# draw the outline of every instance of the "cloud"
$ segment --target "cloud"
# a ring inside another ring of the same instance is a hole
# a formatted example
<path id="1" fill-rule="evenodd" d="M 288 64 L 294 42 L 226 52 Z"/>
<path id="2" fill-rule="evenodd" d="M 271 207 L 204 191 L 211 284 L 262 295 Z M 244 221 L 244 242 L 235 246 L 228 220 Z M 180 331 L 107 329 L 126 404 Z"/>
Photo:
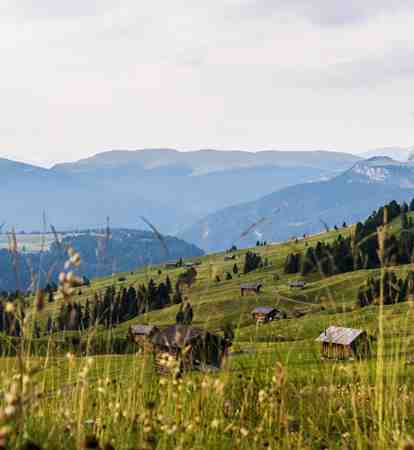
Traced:
<path id="1" fill-rule="evenodd" d="M 50 0 L 39 0 L 35 2 L 31 0 L 19 0 L 19 3 L 12 0 L 3 0 L 0 9 L 1 16 L 14 16 L 15 18 L 28 20 L 33 19 L 42 19 L 71 18 L 77 18 L 87 16 L 94 16 L 102 14 L 102 12 L 114 5 L 114 2 L 110 0 L 72 0 L 68 1 Z"/>
<path id="2" fill-rule="evenodd" d="M 303 17 L 315 24 L 326 26 L 340 26 L 352 24 L 360 24 L 376 17 L 382 14 L 391 14 L 402 11 L 414 10 L 414 3 L 406 0 L 287 0 L 245 0 L 240 2 L 229 2 L 234 7 L 239 8 L 243 15 L 253 17 L 275 15 L 282 13 L 292 14 L 298 17 Z"/>
<path id="3" fill-rule="evenodd" d="M 412 133 L 411 107 L 408 94 L 414 90 L 414 42 L 412 2 L 375 0 L 228 0 L 122 1 L 109 0 L 71 1 L 42 0 L 36 1 L 0 0 L 0 50 L 2 58 L 2 81 L 0 91 L 1 148 L 24 160 L 31 152 L 41 161 L 71 160 L 109 148 L 172 147 L 264 148 L 293 147 L 347 149 L 411 143 Z"/>

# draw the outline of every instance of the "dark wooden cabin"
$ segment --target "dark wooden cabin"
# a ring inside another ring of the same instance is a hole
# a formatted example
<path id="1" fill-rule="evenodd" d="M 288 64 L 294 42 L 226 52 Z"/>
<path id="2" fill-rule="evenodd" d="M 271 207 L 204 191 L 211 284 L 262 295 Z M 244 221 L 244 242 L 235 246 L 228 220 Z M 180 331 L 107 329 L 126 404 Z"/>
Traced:
<path id="1" fill-rule="evenodd" d="M 271 307 L 256 307 L 252 312 L 253 319 L 258 323 L 264 323 L 278 319 L 283 317 L 283 313 L 279 310 L 275 308 Z"/>
<path id="2" fill-rule="evenodd" d="M 259 294 L 261 289 L 263 285 L 260 283 L 247 283 L 240 285 L 241 296 L 244 296 L 245 293 L 250 293 Z"/>
<path id="3" fill-rule="evenodd" d="M 167 373 L 171 370 L 165 363 L 168 359 L 172 358 L 177 362 L 177 366 L 180 371 L 199 369 L 203 367 L 207 367 L 220 368 L 226 358 L 230 344 L 227 340 L 220 336 L 216 335 L 204 330 L 184 325 L 174 325 L 168 327 L 154 335 L 151 340 L 153 348 L 157 370 L 161 373 Z"/>
<path id="4" fill-rule="evenodd" d="M 367 333 L 363 330 L 334 326 L 329 326 L 315 341 L 322 343 L 322 355 L 328 358 L 345 359 L 352 357 L 363 356 L 369 354 L 369 339 Z"/>
<path id="5" fill-rule="evenodd" d="M 160 331 L 158 327 L 151 325 L 133 325 L 129 327 L 128 334 L 130 339 L 137 344 L 142 347 L 147 344 L 150 344 L 150 341 L 153 336 Z"/>
<path id="6" fill-rule="evenodd" d="M 307 283 L 303 280 L 292 280 L 288 282 L 288 286 L 291 288 L 298 288 L 302 289 L 305 288 L 306 284 Z"/>

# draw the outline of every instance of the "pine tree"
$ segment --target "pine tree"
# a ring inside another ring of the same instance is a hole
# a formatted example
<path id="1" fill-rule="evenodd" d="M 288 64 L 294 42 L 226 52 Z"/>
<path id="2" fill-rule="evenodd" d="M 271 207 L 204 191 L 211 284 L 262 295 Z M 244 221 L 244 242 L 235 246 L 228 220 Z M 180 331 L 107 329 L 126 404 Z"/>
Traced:
<path id="1" fill-rule="evenodd" d="M 171 281 L 168 275 L 167 274 L 166 280 L 166 284 L 168 291 L 168 292 L 170 295 L 173 291 Z"/>
<path id="2" fill-rule="evenodd" d="M 245 260 L 244 264 L 243 273 L 246 274 L 257 269 L 258 268 L 262 266 L 262 260 L 261 256 L 253 252 L 248 251 L 245 256 Z"/>
<path id="3" fill-rule="evenodd" d="M 181 304 L 183 301 L 182 295 L 180 289 L 179 283 L 177 283 L 175 289 L 175 291 L 173 297 L 173 303 L 176 304 Z"/>

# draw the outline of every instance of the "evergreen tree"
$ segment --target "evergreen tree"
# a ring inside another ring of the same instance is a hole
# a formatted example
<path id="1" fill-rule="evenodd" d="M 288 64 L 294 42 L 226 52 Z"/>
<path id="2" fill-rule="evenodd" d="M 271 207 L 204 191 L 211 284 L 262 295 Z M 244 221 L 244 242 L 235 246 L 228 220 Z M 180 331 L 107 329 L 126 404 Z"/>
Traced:
<path id="1" fill-rule="evenodd" d="M 166 284 L 168 291 L 169 294 L 173 293 L 173 291 L 171 281 L 168 275 L 167 274 L 166 280 Z"/>
<path id="2" fill-rule="evenodd" d="M 180 288 L 179 283 L 177 283 L 175 289 L 175 291 L 173 297 L 173 303 L 176 304 L 182 304 L 183 300 Z"/>
<path id="3" fill-rule="evenodd" d="M 260 255 L 253 252 L 248 251 L 245 256 L 245 259 L 243 273 L 246 274 L 257 269 L 258 268 L 262 266 L 262 259 Z"/>

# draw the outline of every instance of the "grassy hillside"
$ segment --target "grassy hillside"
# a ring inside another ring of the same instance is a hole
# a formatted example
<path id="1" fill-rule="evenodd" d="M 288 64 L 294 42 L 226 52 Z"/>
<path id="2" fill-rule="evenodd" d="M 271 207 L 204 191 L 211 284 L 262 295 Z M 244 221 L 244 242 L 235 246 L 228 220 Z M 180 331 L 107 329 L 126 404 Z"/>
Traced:
<path id="1" fill-rule="evenodd" d="M 49 354 L 45 357 L 1 358 L 2 372 L 1 391 L 16 392 L 18 409 L 10 416 L 0 418 L 9 429 L 6 435 L 9 448 L 20 448 L 23 442 L 30 440 L 47 449 L 98 448 L 115 449 L 261 449 L 368 449 L 413 448 L 408 446 L 414 433 L 414 365 L 414 343 L 411 323 L 414 318 L 413 301 L 381 307 L 375 305 L 363 308 L 356 306 L 357 292 L 369 276 L 379 275 L 382 269 L 364 270 L 324 278 L 315 273 L 305 277 L 306 289 L 288 288 L 289 280 L 301 277 L 283 274 L 283 266 L 288 253 L 302 251 L 319 240 L 332 242 L 340 233 L 346 237 L 351 231 L 347 228 L 298 241 L 257 247 L 252 250 L 268 260 L 267 266 L 245 275 L 233 275 L 232 280 L 224 280 L 236 262 L 241 273 L 246 251 L 235 251 L 235 261 L 225 261 L 223 253 L 201 256 L 195 284 L 183 293 L 194 307 L 194 325 L 217 331 L 230 322 L 236 326 L 236 336 L 226 368 L 216 373 L 189 373 L 180 378 L 158 378 L 147 354 L 83 356 Z M 372 356 L 362 360 L 340 361 L 322 361 L 316 338 L 328 325 L 340 325 L 365 329 L 375 340 Z M 147 283 L 151 277 L 158 283 L 168 274 L 174 284 L 183 269 L 166 269 L 160 265 L 126 273 L 98 279 L 76 292 L 76 301 L 84 302 L 96 292 L 112 285 L 118 287 Z M 161 310 L 153 311 L 117 326 L 110 332 L 101 327 L 84 333 L 84 338 L 92 338 L 95 334 L 125 336 L 132 323 L 164 325 L 174 323 L 178 305 L 173 305 Z M 286 311 L 289 318 L 258 326 L 252 321 L 251 312 L 255 306 L 276 306 Z M 258 295 L 240 295 L 240 283 L 263 282 L 263 291 Z M 59 300 L 34 313 L 43 322 L 61 306 Z M 401 276 L 414 268 L 410 265 L 387 268 Z M 28 377 L 25 387 L 13 386 L 20 373 Z M 5 395 L 1 405 L 6 409 L 10 396 Z M 399 233 L 398 219 L 392 225 L 393 232 Z M 49 345 L 61 338 L 60 334 L 50 338 Z"/>

